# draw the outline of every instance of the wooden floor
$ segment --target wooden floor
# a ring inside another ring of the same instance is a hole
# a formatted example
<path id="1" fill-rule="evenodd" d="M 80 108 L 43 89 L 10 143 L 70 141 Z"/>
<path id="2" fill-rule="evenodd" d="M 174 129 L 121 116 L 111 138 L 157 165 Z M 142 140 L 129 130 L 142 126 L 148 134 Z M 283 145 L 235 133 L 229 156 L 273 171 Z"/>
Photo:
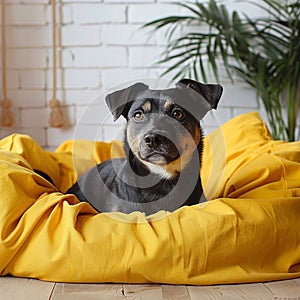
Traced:
<path id="1" fill-rule="evenodd" d="M 169 299 L 173 300 L 180 299 L 189 299 L 193 300 L 204 299 L 224 299 L 228 300 L 247 299 L 300 299 L 300 278 L 291 280 L 266 283 L 243 284 L 235 285 L 197 286 L 171 285 L 147 284 L 74 284 L 54 283 L 44 282 L 36 280 L 7 277 L 0 277 L 0 300 L 45 300 L 43 299 L 60 300 L 64 299 L 77 300 L 101 299 L 105 300 L 118 299 L 144 299 L 150 300 Z"/>

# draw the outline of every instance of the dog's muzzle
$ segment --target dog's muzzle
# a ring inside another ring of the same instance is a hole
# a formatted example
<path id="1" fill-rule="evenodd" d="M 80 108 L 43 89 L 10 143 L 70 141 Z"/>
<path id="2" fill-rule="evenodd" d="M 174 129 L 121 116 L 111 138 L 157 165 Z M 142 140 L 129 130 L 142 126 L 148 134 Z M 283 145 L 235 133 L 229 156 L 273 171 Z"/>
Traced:
<path id="1" fill-rule="evenodd" d="M 165 136 L 155 132 L 149 132 L 144 135 L 139 147 L 140 157 L 144 160 L 151 163 L 156 164 L 162 165 L 167 164 L 175 160 L 180 157 L 179 151 L 176 145 L 169 139 Z"/>

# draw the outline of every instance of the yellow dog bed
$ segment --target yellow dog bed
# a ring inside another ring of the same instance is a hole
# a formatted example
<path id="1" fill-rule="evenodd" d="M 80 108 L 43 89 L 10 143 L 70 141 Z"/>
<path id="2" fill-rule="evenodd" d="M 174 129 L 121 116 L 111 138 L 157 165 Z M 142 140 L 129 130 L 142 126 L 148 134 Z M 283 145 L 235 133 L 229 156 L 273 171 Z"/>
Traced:
<path id="1" fill-rule="evenodd" d="M 46 152 L 27 136 L 15 134 L 0 141 L 0 192 L 0 274 L 37 278 L 50 281 L 77 282 L 152 282 L 179 284 L 194 284 L 199 285 L 244 282 L 253 282 L 300 277 L 300 142 L 290 143 L 273 141 L 258 114 L 251 113 L 236 118 L 221 127 L 221 131 L 215 131 L 206 138 L 202 176 L 207 193 L 215 199 L 204 204 L 181 208 L 172 213 L 160 212 L 147 218 L 141 213 L 136 212 L 129 215 L 118 213 L 97 214 L 95 210 L 86 203 L 79 203 L 75 196 L 62 194 L 75 180 L 74 165 L 77 172 L 83 172 L 95 163 L 113 156 L 123 156 L 120 143 L 95 143 L 86 141 L 66 142 L 54 152 Z M 55 182 L 56 188 L 32 170 L 38 169 L 50 175 Z"/>

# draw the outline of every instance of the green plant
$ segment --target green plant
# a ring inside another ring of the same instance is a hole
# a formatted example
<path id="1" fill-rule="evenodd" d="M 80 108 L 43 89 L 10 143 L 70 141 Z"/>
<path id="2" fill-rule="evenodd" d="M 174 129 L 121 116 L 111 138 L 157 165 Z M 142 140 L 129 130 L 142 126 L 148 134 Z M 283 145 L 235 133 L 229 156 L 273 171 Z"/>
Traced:
<path id="1" fill-rule="evenodd" d="M 165 54 L 160 63 L 168 62 L 171 64 L 162 75 L 176 71 L 173 80 L 187 76 L 197 80 L 201 78 L 206 82 L 208 77 L 207 75 L 210 69 L 218 82 L 221 67 L 225 68 L 227 74 L 232 81 L 235 73 L 256 89 L 258 96 L 265 108 L 274 139 L 292 140 L 299 139 L 300 133 L 298 118 L 300 95 L 300 1 L 296 0 L 291 1 L 275 0 L 247 1 L 255 5 L 265 12 L 266 17 L 251 18 L 245 14 L 242 15 L 235 11 L 230 13 L 225 5 L 219 3 L 215 0 L 210 0 L 206 3 L 198 2 L 176 4 L 186 9 L 188 15 L 180 16 L 171 16 L 155 20 L 146 24 L 145 27 L 151 27 L 157 30 L 167 27 L 166 36 L 168 44 Z M 205 64 L 206 60 L 209 67 L 208 69 Z M 205 27 L 197 25 L 207 25 Z"/>

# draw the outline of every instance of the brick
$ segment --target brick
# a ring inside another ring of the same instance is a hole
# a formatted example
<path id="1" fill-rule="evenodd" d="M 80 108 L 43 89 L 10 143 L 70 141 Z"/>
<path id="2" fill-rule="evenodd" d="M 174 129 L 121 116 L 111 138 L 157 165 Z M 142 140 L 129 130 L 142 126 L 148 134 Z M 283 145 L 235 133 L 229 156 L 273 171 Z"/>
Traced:
<path id="1" fill-rule="evenodd" d="M 73 48 L 64 48 L 60 53 L 62 60 L 61 58 L 62 67 L 66 68 L 71 67 L 74 65 L 74 55 L 72 51 Z"/>
<path id="2" fill-rule="evenodd" d="M 232 117 L 231 109 L 229 108 L 220 107 L 216 110 L 213 110 L 207 113 L 203 120 L 204 127 L 217 127 L 222 124 L 223 124 L 231 119 Z"/>
<path id="3" fill-rule="evenodd" d="M 46 85 L 45 72 L 41 70 L 32 70 L 28 71 L 21 71 L 20 74 L 20 85 L 21 89 L 31 89 L 45 89 Z"/>
<path id="4" fill-rule="evenodd" d="M 142 47 L 133 47 L 129 48 L 129 66 L 132 67 L 153 67 L 159 60 L 165 48 L 161 47 L 148 47 L 144 46 Z"/>
<path id="5" fill-rule="evenodd" d="M 7 88 L 10 89 L 15 89 L 19 87 L 19 73 L 17 71 L 7 70 L 6 73 Z"/>
<path id="6" fill-rule="evenodd" d="M 48 121 L 49 115 L 47 110 L 45 107 L 41 108 L 35 108 L 29 107 L 31 108 L 22 108 L 20 111 L 20 117 L 21 123 L 23 127 L 36 128 L 47 127 L 48 125 Z"/>
<path id="7" fill-rule="evenodd" d="M 46 14 L 45 7 L 42 5 L 13 5 L 11 6 L 7 6 L 7 22 L 8 24 L 19 25 L 23 26 L 26 25 L 45 25 L 46 21 Z"/>
<path id="8" fill-rule="evenodd" d="M 149 77 L 149 70 L 147 69 L 127 69 L 123 68 L 121 69 L 111 69 L 103 70 L 102 73 L 103 85 L 104 89 L 110 89 L 121 84 L 125 82 L 134 80 L 139 81 L 144 81 L 142 80 Z"/>
<path id="9" fill-rule="evenodd" d="M 76 113 L 77 126 L 86 125 L 96 125 L 96 123 L 99 127 L 103 121 L 107 118 L 109 117 L 109 112 L 105 105 L 103 101 L 100 105 L 100 103 L 92 103 L 85 106 L 81 106 L 77 108 Z"/>
<path id="10" fill-rule="evenodd" d="M 26 108 L 31 107 L 29 108 L 38 107 L 45 107 L 46 99 L 46 92 L 44 91 L 30 90 L 18 90 L 16 94 L 16 99 L 19 107 Z"/>
<path id="11" fill-rule="evenodd" d="M 46 67 L 46 51 L 42 49 L 11 49 L 11 50 L 7 52 L 7 66 L 8 68 L 19 69 L 41 69 Z"/>
<path id="12" fill-rule="evenodd" d="M 69 24 L 73 22 L 73 15 L 72 6 L 70 5 L 62 5 L 61 12 L 62 12 L 61 15 L 61 24 Z"/>
<path id="13" fill-rule="evenodd" d="M 220 104 L 221 103 L 224 106 L 244 108 L 256 108 L 257 106 L 257 99 L 255 90 L 251 88 L 244 85 L 228 84 L 223 84 L 221 83 L 224 89 Z"/>
<path id="14" fill-rule="evenodd" d="M 164 65 L 160 64 L 158 68 L 156 66 L 150 69 L 149 72 L 149 76 L 152 77 L 161 77 L 161 76 L 166 70 L 166 68 L 164 68 L 160 67 Z M 172 82 L 174 77 L 178 72 L 179 70 L 177 69 L 175 69 L 173 70 L 167 74 L 166 73 L 163 77 L 163 79 L 169 81 L 170 83 Z M 177 79 L 176 82 L 178 81 Z"/>
<path id="15" fill-rule="evenodd" d="M 83 89 L 88 88 L 92 88 L 99 87 L 100 83 L 100 76 L 99 71 L 95 70 L 89 70 L 81 69 L 83 70 L 73 69 L 69 69 L 65 71 L 65 88 L 74 88 L 79 89 L 79 88 Z"/>
<path id="16" fill-rule="evenodd" d="M 73 66 L 76 67 L 123 67 L 127 65 L 127 53 L 125 47 L 83 47 L 81 48 L 73 48 L 72 51 L 74 55 L 74 59 Z"/>
<path id="17" fill-rule="evenodd" d="M 22 107 L 20 116 L 21 118 L 21 123 L 24 128 L 34 128 L 49 127 L 49 118 L 51 110 L 49 106 L 45 107 L 39 108 L 23 108 Z M 62 106 L 62 108 L 64 115 L 64 119 L 65 123 L 64 127 L 65 131 L 71 125 L 75 123 L 74 115 L 74 109 L 71 105 L 70 107 Z"/>
<path id="18" fill-rule="evenodd" d="M 103 139 L 103 130 L 97 125 L 91 125 L 81 124 L 77 126 L 75 126 L 73 134 L 72 139 L 79 140 L 83 140 L 98 141 L 102 141 Z M 54 143 L 55 141 L 55 136 L 54 138 Z M 90 150 L 92 149 L 87 149 Z"/>
<path id="19" fill-rule="evenodd" d="M 69 46 L 90 45 L 99 45 L 100 43 L 100 27 L 98 26 L 87 26 L 69 25 L 71 26 L 66 26 L 62 27 L 61 31 L 62 39 L 62 45 L 65 46 Z"/>
<path id="20" fill-rule="evenodd" d="M 24 48 L 28 47 L 32 48 L 33 47 L 48 47 L 52 44 L 51 40 L 52 36 L 51 29 L 49 26 L 43 26 L 37 27 L 31 26 L 29 27 L 8 27 L 7 37 L 7 47 L 13 47 L 15 48 L 20 47 Z"/>
<path id="21" fill-rule="evenodd" d="M 53 128 L 49 127 L 48 129 L 47 127 L 47 133 L 46 137 L 47 141 L 47 147 L 56 147 L 66 141 L 74 138 L 74 129 L 71 127 Z"/>
<path id="22" fill-rule="evenodd" d="M 117 126 L 125 124 L 124 123 L 124 121 L 121 117 L 118 121 L 114 122 L 111 114 L 105 102 L 105 97 L 106 93 L 102 93 L 93 101 L 87 105 L 78 107 L 76 114 L 77 125 L 93 125 L 97 124 L 99 128 L 104 126 L 107 124 Z"/>
<path id="23" fill-rule="evenodd" d="M 133 5 L 129 6 L 128 11 L 128 17 L 129 23 L 135 23 L 144 24 L 147 22 L 152 21 L 156 19 L 172 15 L 177 14 L 180 12 L 180 8 L 177 6 L 170 4 L 150 4 L 146 5 L 138 4 L 137 5 Z"/>
<path id="24" fill-rule="evenodd" d="M 263 17 L 268 17 L 268 16 L 265 10 L 262 9 L 257 7 L 254 3 L 248 2 L 250 3 L 244 2 L 237 3 L 233 1 L 230 5 L 227 6 L 227 8 L 229 12 L 229 14 L 232 14 L 233 11 L 237 11 L 239 13 L 240 17 L 243 17 L 244 12 L 245 13 L 250 17 L 254 19 L 254 18 Z M 263 6 L 263 3 L 259 3 L 262 4 Z M 259 2 L 261 1 L 256 1 Z"/>
<path id="25" fill-rule="evenodd" d="M 98 4 L 100 5 L 92 4 L 73 4 L 73 17 L 75 23 L 84 24 L 90 24 L 111 23 L 115 22 L 117 23 L 121 23 L 126 21 L 126 5 L 108 5 Z"/>
<path id="26" fill-rule="evenodd" d="M 122 24 L 118 25 L 114 24 L 104 25 L 100 28 L 102 28 L 102 34 L 101 39 L 104 44 L 111 45 L 140 45 L 142 44 L 153 45 L 156 43 L 155 36 L 151 36 L 147 34 L 145 29 L 141 29 L 140 25 Z"/>
<path id="27" fill-rule="evenodd" d="M 76 104 L 76 106 L 81 105 L 86 105 L 94 101 L 94 99 L 98 97 L 100 92 L 99 89 L 71 89 L 73 90 L 69 89 L 64 91 L 65 98 L 64 101 L 67 104 Z"/>

